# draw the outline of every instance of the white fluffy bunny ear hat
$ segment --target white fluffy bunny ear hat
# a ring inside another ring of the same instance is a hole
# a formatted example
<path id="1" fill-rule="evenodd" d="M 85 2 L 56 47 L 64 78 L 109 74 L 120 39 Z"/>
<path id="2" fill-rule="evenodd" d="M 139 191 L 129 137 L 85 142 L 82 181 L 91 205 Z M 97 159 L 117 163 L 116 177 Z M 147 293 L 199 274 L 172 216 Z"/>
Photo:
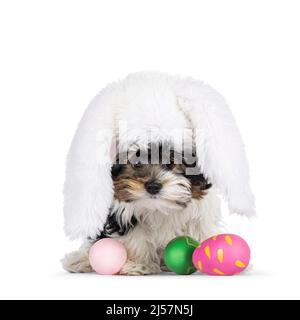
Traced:
<path id="1" fill-rule="evenodd" d="M 192 130 L 193 142 L 196 149 L 199 164 L 204 174 L 228 203 L 231 212 L 249 216 L 254 215 L 254 199 L 249 184 L 248 166 L 243 144 L 234 119 L 223 98 L 214 89 L 203 83 L 189 78 L 181 78 L 159 73 L 144 72 L 130 75 L 122 81 L 109 85 L 98 94 L 89 105 L 80 123 L 74 138 L 68 155 L 64 196 L 65 232 L 72 238 L 84 238 L 96 236 L 102 229 L 108 215 L 113 199 L 113 186 L 111 174 L 111 166 L 115 152 L 114 145 L 117 143 L 121 149 L 129 149 L 133 145 L 143 143 L 151 131 L 151 142 L 161 142 L 175 139 L 174 143 L 181 144 L 169 133 L 174 132 Z M 122 134 L 118 134 L 123 123 Z"/>

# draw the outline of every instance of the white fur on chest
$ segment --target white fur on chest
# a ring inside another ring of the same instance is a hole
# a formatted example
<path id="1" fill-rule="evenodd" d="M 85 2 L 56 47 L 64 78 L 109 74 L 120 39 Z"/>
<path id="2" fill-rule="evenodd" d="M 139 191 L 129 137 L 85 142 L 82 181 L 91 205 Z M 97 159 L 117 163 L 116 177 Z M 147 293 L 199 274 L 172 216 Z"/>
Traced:
<path id="1" fill-rule="evenodd" d="M 155 247 L 160 248 L 164 248 L 168 242 L 177 236 L 185 234 L 187 226 L 187 224 L 191 219 L 190 215 L 187 214 L 182 211 L 178 211 L 171 214 L 166 214 L 156 211 L 151 213 L 143 223 L 137 226 L 137 232 L 141 232 L 147 236 L 148 240 L 152 242 Z"/>
<path id="2" fill-rule="evenodd" d="M 211 236 L 219 232 L 220 213 L 219 200 L 212 189 L 202 200 L 193 200 L 185 209 L 173 211 L 171 210 L 166 213 L 156 210 L 146 212 L 138 218 L 138 222 L 136 226 L 125 235 L 118 239 L 124 244 L 128 251 L 129 255 L 143 260 L 148 259 L 150 254 L 152 260 L 159 257 L 162 251 L 173 238 L 184 235 L 190 236 L 198 241 L 202 241 Z"/>

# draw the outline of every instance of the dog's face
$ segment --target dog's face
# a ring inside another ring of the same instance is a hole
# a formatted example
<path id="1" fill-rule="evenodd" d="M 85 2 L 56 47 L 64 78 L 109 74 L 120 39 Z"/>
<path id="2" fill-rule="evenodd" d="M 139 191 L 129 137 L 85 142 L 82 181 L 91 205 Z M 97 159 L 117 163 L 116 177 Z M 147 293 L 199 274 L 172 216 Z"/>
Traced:
<path id="1" fill-rule="evenodd" d="M 192 175 L 187 175 L 186 170 L 188 166 L 195 166 L 195 164 L 188 164 L 183 160 L 179 165 L 175 160 L 175 153 L 171 151 L 168 163 L 163 163 L 161 155 L 158 164 L 151 164 L 149 160 L 145 165 L 137 156 L 140 151 L 128 155 L 128 160 L 127 164 L 114 164 L 111 171 L 114 185 L 114 197 L 121 202 L 133 203 L 138 206 L 149 210 L 154 209 L 162 210 L 169 209 L 176 209 L 185 208 L 193 198 L 198 199 L 202 198 L 205 194 L 205 190 L 212 187 L 201 173 Z"/>

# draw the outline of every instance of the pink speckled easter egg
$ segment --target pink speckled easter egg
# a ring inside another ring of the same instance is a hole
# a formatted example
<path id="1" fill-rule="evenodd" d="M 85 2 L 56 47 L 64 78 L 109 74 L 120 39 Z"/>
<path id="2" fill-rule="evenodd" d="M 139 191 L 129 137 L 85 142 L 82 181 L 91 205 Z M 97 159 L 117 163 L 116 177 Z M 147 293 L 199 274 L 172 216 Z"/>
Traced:
<path id="1" fill-rule="evenodd" d="M 237 235 L 229 234 L 222 234 L 210 238 L 201 243 L 199 247 L 194 250 L 193 257 L 193 264 L 199 271 L 209 275 L 222 275 L 226 276 L 233 275 L 240 273 L 246 269 L 250 260 L 250 249 L 246 241 Z"/>
<path id="2" fill-rule="evenodd" d="M 92 267 L 94 271 L 100 274 L 105 275 L 111 275 L 119 273 L 122 267 L 125 263 L 127 259 L 127 253 L 125 247 L 121 243 L 116 240 L 109 238 L 105 238 L 98 241 L 91 247 L 89 255 L 89 260 Z"/>

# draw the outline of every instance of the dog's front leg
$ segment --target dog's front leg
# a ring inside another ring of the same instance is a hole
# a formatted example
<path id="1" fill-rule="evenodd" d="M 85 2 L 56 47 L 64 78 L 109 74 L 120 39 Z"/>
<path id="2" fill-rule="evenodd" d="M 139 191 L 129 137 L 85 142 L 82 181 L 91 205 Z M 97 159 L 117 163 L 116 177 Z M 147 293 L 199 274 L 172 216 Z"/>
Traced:
<path id="1" fill-rule="evenodd" d="M 162 271 L 161 270 L 158 264 L 151 261 L 148 265 L 144 262 L 140 262 L 128 260 L 122 268 L 120 272 L 121 275 L 143 275 L 158 274 Z"/>
<path id="2" fill-rule="evenodd" d="M 151 238 L 151 234 L 147 233 L 142 227 L 138 226 L 126 235 L 121 237 L 119 240 L 123 243 L 127 250 L 128 260 L 122 268 L 119 274 L 126 275 L 142 275 L 157 274 L 161 272 L 160 265 L 160 260 L 155 243 Z"/>

